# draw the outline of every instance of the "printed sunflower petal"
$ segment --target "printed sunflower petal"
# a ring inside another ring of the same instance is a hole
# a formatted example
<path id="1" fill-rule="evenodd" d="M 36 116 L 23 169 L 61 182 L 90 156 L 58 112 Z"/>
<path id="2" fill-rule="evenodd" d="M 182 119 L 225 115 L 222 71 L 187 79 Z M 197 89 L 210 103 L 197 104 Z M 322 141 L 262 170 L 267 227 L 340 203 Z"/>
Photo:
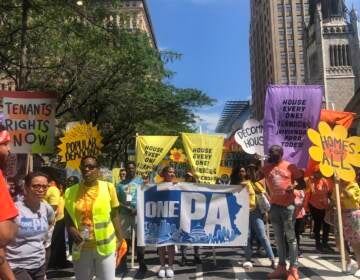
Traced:
<path id="1" fill-rule="evenodd" d="M 356 174 L 354 168 L 349 164 L 345 161 L 343 165 L 344 168 L 339 168 L 341 167 L 336 168 L 336 171 L 338 175 L 342 180 L 350 182 L 355 180 Z"/>
<path id="2" fill-rule="evenodd" d="M 348 153 L 346 157 L 346 161 L 350 163 L 352 165 L 358 167 L 360 167 L 360 156 L 359 152 L 358 154 L 352 154 Z"/>
<path id="3" fill-rule="evenodd" d="M 330 126 L 325 122 L 321 121 L 318 126 L 320 135 L 325 136 L 333 136 L 333 132 Z"/>
<path id="4" fill-rule="evenodd" d="M 336 137 L 336 138 L 341 139 L 346 139 L 348 135 L 348 131 L 347 130 L 344 126 L 338 125 L 336 125 L 333 131 L 333 132 Z"/>
<path id="5" fill-rule="evenodd" d="M 347 142 L 349 142 L 352 148 L 353 150 L 354 148 L 355 153 L 360 153 L 360 137 L 358 136 L 353 136 L 348 138 L 347 137 Z"/>
<path id="6" fill-rule="evenodd" d="M 321 141 L 320 134 L 315 130 L 310 128 L 310 129 L 307 130 L 307 134 L 309 138 L 313 144 L 318 146 L 320 147 L 322 146 Z"/>
<path id="7" fill-rule="evenodd" d="M 323 150 L 320 145 L 320 147 L 317 146 L 313 146 L 309 148 L 309 153 L 311 158 L 316 161 L 321 162 L 323 158 Z"/>
<path id="8" fill-rule="evenodd" d="M 333 167 L 325 163 L 326 164 L 320 163 L 320 170 L 322 174 L 326 177 L 331 177 L 333 175 L 334 171 Z"/>

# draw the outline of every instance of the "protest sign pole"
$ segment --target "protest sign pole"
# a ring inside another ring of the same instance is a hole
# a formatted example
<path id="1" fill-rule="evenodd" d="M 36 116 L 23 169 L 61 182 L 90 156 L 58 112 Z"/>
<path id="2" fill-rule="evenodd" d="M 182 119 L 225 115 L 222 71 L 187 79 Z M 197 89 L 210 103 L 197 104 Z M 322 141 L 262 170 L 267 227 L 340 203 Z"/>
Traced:
<path id="1" fill-rule="evenodd" d="M 31 153 L 29 153 L 27 154 L 26 165 L 26 174 L 28 174 L 33 171 L 33 157 Z"/>
<path id="2" fill-rule="evenodd" d="M 266 231 L 266 235 L 269 241 L 270 241 L 270 233 L 269 218 L 269 214 L 267 211 L 265 214 L 265 221 Z M 265 156 L 261 156 L 260 162 L 261 160 L 261 165 L 263 168 L 265 160 Z M 264 185 L 265 187 L 266 190 L 266 181 Z"/>
<path id="3" fill-rule="evenodd" d="M 131 227 L 132 235 L 132 244 L 131 259 L 131 268 L 134 268 L 135 251 L 135 230 L 133 226 Z"/>
<path id="4" fill-rule="evenodd" d="M 336 204 L 337 213 L 338 225 L 339 238 L 340 246 L 341 262 L 341 266 L 342 272 L 346 272 L 346 268 L 345 251 L 344 241 L 343 230 L 343 225 L 341 211 L 340 197 L 340 193 L 339 188 L 340 188 L 339 183 L 339 179 L 338 179 L 336 171 L 334 171 L 335 184 Z"/>

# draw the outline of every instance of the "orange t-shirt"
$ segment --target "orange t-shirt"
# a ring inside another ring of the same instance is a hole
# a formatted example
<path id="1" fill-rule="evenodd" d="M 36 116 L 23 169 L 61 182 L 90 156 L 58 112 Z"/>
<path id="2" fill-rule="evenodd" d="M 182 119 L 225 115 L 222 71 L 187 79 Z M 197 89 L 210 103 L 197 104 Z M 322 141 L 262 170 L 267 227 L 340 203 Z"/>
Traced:
<path id="1" fill-rule="evenodd" d="M 329 193 L 331 193 L 333 186 L 328 179 L 324 178 L 321 178 L 318 180 L 311 178 L 310 178 L 306 180 L 306 203 L 310 204 L 314 207 L 318 209 L 327 209 L 329 205 Z"/>
<path id="2" fill-rule="evenodd" d="M 302 177 L 301 171 L 293 164 L 289 162 L 283 160 L 277 164 L 267 163 L 262 169 L 263 175 L 264 173 L 266 183 L 269 189 L 271 204 L 275 204 L 281 206 L 287 206 L 294 203 L 295 195 L 292 193 L 286 192 L 286 189 L 290 186 L 294 184 L 294 180 Z"/>
<path id="3" fill-rule="evenodd" d="M 94 229 L 92 210 L 94 204 L 99 192 L 99 186 L 97 182 L 94 186 L 86 187 L 82 184 L 80 186 L 79 191 L 77 195 L 77 200 L 75 206 L 75 214 L 79 227 L 79 231 L 82 232 L 86 226 L 88 228 L 89 232 L 88 240 L 85 241 L 82 249 L 92 249 L 96 247 L 96 243 Z M 110 204 L 111 208 L 115 208 L 119 206 L 118 197 L 117 199 L 116 191 L 113 185 L 109 183 L 108 187 L 110 198 Z"/>

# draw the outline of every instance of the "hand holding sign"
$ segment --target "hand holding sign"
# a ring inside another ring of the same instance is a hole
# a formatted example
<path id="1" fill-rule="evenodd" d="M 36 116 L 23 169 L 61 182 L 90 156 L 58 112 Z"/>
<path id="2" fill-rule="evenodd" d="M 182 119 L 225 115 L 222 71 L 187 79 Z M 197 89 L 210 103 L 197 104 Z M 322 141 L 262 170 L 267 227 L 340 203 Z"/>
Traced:
<path id="1" fill-rule="evenodd" d="M 254 119 L 249 119 L 243 124 L 243 128 L 235 132 L 235 140 L 243 149 L 246 153 L 251 154 L 257 154 L 264 157 L 263 134 L 263 124 L 258 121 Z"/>
<path id="2" fill-rule="evenodd" d="M 308 129 L 307 132 L 309 138 L 314 145 L 309 148 L 309 153 L 312 159 L 320 163 L 320 172 L 326 177 L 330 177 L 335 174 L 342 180 L 351 182 L 351 181 L 355 180 L 355 172 L 353 166 L 360 167 L 360 137 L 353 136 L 348 138 L 348 133 L 345 127 L 337 124 L 332 131 L 331 127 L 325 122 L 320 122 L 318 126 L 319 132 L 312 129 Z"/>

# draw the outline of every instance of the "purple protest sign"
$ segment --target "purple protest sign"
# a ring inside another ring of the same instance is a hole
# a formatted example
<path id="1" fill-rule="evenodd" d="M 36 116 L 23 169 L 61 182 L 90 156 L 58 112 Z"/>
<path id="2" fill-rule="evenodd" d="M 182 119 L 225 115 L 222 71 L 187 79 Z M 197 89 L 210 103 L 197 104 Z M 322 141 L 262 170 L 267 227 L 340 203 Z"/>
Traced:
<path id="1" fill-rule="evenodd" d="M 308 150 L 311 144 L 307 136 L 307 129 L 310 127 L 315 129 L 319 121 L 322 102 L 323 90 L 323 86 L 290 86 L 292 85 L 280 86 L 272 85 L 267 88 L 267 92 L 265 104 L 264 129 L 264 148 L 266 154 L 272 145 L 279 145 L 283 147 L 284 151 L 283 159 L 295 164 L 301 168 L 306 168 L 309 157 Z"/>

